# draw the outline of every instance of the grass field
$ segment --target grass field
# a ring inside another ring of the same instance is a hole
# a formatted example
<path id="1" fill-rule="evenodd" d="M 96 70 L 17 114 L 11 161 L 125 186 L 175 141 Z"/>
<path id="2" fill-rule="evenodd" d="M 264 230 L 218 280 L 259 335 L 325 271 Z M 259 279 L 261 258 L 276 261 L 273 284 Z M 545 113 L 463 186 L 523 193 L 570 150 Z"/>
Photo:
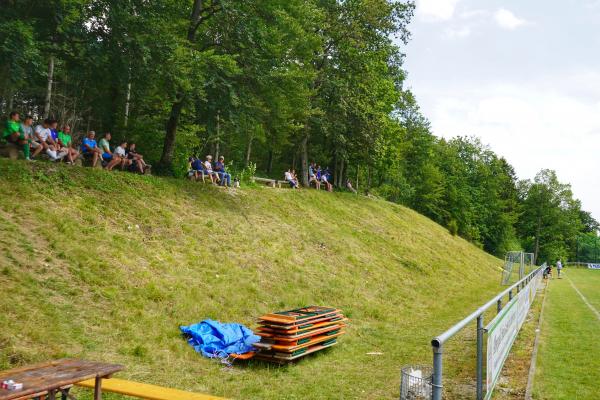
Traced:
<path id="1" fill-rule="evenodd" d="M 600 271 L 581 269 L 566 269 L 563 279 L 555 279 L 551 280 L 548 286 L 538 353 L 536 374 L 534 380 L 534 398 L 541 400 L 597 400 L 600 396 L 600 321 L 592 310 L 585 303 L 572 285 L 573 284 L 596 310 L 600 311 Z"/>
<path id="2" fill-rule="evenodd" d="M 499 289 L 500 261 L 411 210 L 379 200 L 348 194 L 255 187 L 232 191 L 186 181 L 37 163 L 0 161 L 0 369 L 53 358 L 69 356 L 123 363 L 127 369 L 118 377 L 239 399 L 397 399 L 400 367 L 409 363 L 431 363 L 430 339 L 453 324 Z M 281 367 L 255 362 L 225 370 L 218 362 L 200 357 L 179 335 L 178 326 L 210 318 L 254 326 L 255 319 L 263 313 L 312 304 L 339 306 L 351 319 L 351 325 L 337 347 L 289 366 Z M 446 349 L 445 376 L 473 380 L 474 337 L 467 337 L 469 346 L 458 340 Z"/>

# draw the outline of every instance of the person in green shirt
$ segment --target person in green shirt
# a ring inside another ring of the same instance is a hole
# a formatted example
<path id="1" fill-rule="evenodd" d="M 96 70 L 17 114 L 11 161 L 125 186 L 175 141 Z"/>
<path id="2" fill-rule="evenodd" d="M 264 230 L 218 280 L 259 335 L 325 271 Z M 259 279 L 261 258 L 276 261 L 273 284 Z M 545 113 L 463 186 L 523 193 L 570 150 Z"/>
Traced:
<path id="1" fill-rule="evenodd" d="M 57 143 L 60 148 L 61 152 L 66 152 L 67 163 L 73 164 L 75 160 L 79 157 L 79 153 L 72 145 L 72 138 L 70 134 L 71 130 L 70 125 L 65 125 L 62 130 L 58 132 L 57 137 Z"/>
<path id="2" fill-rule="evenodd" d="M 112 137 L 111 133 L 107 132 L 104 137 L 98 142 L 98 146 L 102 152 L 102 156 L 101 156 L 104 163 L 107 164 L 113 159 L 113 154 L 110 148 L 110 141 Z"/>
<path id="3" fill-rule="evenodd" d="M 18 112 L 14 111 L 10 113 L 9 118 L 6 122 L 4 130 L 2 136 L 4 140 L 17 146 L 21 146 L 24 153 L 26 159 L 30 161 L 30 148 L 27 136 L 25 132 L 21 127 L 20 121 L 20 116 Z"/>

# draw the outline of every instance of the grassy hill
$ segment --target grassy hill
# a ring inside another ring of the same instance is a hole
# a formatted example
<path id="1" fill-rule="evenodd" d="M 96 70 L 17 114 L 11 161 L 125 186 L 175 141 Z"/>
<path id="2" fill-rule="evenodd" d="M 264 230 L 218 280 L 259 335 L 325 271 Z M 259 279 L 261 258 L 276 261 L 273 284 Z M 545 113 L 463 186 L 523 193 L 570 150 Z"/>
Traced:
<path id="1" fill-rule="evenodd" d="M 233 398 L 282 399 L 397 398 L 401 365 L 417 362 L 431 363 L 429 339 L 449 326 L 499 288 L 500 261 L 411 210 L 386 202 L 348 194 L 286 189 L 252 188 L 226 190 L 185 181 L 47 164 L 0 160 L 0 326 L 0 368 L 58 357 L 72 356 L 123 363 L 127 368 L 122 377 Z M 202 358 L 179 336 L 178 325 L 193 323 L 208 317 L 226 322 L 242 322 L 253 328 L 255 319 L 263 313 L 310 304 L 340 306 L 351 319 L 351 325 L 338 346 L 284 368 L 252 361 L 227 371 L 216 361 Z M 454 375 L 472 375 L 472 361 L 457 368 L 445 363 Z M 459 363 L 471 355 L 472 345 L 447 355 Z"/>

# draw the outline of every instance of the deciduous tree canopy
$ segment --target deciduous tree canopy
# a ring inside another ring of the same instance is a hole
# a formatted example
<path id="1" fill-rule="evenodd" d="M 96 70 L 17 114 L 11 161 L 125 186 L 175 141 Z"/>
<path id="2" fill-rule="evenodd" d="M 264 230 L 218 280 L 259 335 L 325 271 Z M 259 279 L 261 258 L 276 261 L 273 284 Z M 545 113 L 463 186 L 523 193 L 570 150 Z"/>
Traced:
<path id="1" fill-rule="evenodd" d="M 185 171 L 187 157 L 194 153 L 226 154 L 238 169 L 253 163 L 261 174 L 279 177 L 286 168 L 296 168 L 306 185 L 308 164 L 312 160 L 332 170 L 336 186 L 343 187 L 350 178 L 356 188 L 414 208 L 495 255 L 522 248 L 538 253 L 541 261 L 577 256 L 578 236 L 597 237 L 598 223 L 582 209 L 567 185 L 560 183 L 552 171 L 542 171 L 533 182 L 519 182 L 511 165 L 476 139 L 460 137 L 448 141 L 434 137 L 411 92 L 404 87 L 403 46 L 410 38 L 408 26 L 414 10 L 414 2 L 389 0 L 280 0 L 258 1 L 226 0 L 2 0 L 0 19 L 0 111 L 3 115 L 14 109 L 37 118 L 50 116 L 70 125 L 81 134 L 89 129 L 112 132 L 114 137 L 137 141 L 148 159 L 157 163 L 163 173 L 182 175 Z"/>

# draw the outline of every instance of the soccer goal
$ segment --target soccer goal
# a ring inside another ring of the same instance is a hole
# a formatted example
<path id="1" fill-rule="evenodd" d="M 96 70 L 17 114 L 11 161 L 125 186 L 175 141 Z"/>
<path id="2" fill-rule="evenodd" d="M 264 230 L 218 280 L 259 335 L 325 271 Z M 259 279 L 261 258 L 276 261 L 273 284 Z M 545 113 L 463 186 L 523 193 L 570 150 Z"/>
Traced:
<path id="1" fill-rule="evenodd" d="M 507 285 L 514 281 L 517 281 L 521 279 L 531 272 L 535 266 L 535 258 L 533 253 L 527 253 L 520 251 L 511 251 L 506 253 L 502 273 L 502 285 Z"/>

